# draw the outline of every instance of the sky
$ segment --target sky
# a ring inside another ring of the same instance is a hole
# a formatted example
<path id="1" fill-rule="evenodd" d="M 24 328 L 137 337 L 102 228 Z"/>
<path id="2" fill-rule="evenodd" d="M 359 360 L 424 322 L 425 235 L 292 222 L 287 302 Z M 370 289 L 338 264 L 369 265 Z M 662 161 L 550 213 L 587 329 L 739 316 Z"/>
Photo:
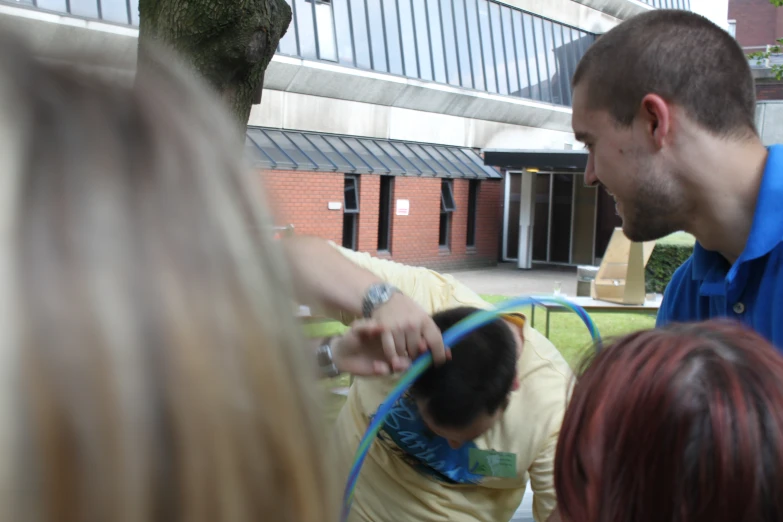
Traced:
<path id="1" fill-rule="evenodd" d="M 700 14 L 708 18 L 721 27 L 727 30 L 728 8 L 728 0 L 690 0 L 691 4 L 691 10 Z"/>

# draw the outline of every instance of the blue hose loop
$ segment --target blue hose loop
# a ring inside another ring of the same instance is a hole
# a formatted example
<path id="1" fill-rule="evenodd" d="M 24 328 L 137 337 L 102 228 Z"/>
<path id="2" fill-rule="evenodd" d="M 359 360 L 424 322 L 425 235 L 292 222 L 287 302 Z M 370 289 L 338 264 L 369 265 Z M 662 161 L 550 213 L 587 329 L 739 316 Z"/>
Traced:
<path id="1" fill-rule="evenodd" d="M 427 352 L 416 359 L 402 376 L 395 387 L 378 409 L 358 446 L 344 492 L 342 514 L 342 521 L 347 522 L 352 504 L 355 487 L 362 466 L 371 446 L 381 429 L 393 406 L 408 390 L 419 376 L 423 374 L 432 363 L 432 354 Z M 597 328 L 587 312 L 581 307 L 563 298 L 551 296 L 520 296 L 498 304 L 494 309 L 477 311 L 457 323 L 443 333 L 444 346 L 453 346 L 468 334 L 494 320 L 503 314 L 512 312 L 526 305 L 547 304 L 559 305 L 575 313 L 582 319 L 595 343 L 600 343 L 601 338 Z"/>

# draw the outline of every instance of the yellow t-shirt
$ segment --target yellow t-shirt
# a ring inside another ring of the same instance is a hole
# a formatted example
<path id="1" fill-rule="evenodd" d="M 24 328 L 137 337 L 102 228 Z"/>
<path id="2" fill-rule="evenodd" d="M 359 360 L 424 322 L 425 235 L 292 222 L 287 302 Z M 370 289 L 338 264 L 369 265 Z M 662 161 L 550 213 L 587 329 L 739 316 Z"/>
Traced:
<path id="1" fill-rule="evenodd" d="M 420 472 L 406 460 L 391 441 L 375 440 L 361 470 L 356 486 L 350 522 L 410 522 L 414 521 L 491 522 L 509 521 L 521 502 L 528 479 L 534 494 L 533 512 L 536 522 L 544 522 L 556 506 L 553 471 L 556 443 L 566 403 L 572 374 L 569 366 L 552 344 L 525 321 L 523 351 L 518 362 L 519 390 L 513 392 L 508 408 L 499 423 L 474 442 L 478 448 L 516 454 L 516 478 L 489 478 L 480 485 L 453 484 L 437 480 Z M 430 313 L 460 306 L 492 308 L 476 294 L 452 277 L 426 269 L 406 266 L 335 246 L 352 261 L 397 287 Z M 334 441 L 334 456 L 340 484 L 344 484 L 353 461 L 356 449 L 369 424 L 369 419 L 394 387 L 397 378 L 356 378 L 335 424 Z M 347 325 L 353 318 L 343 317 Z"/>

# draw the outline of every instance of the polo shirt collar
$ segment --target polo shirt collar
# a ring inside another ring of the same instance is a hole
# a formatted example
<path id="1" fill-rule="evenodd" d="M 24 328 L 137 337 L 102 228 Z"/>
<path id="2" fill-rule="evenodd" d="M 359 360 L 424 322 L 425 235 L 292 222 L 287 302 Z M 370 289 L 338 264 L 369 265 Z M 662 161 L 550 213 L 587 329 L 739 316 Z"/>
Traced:
<path id="1" fill-rule="evenodd" d="M 728 267 L 728 263 L 724 257 L 717 252 L 707 250 L 697 241 L 694 245 L 692 260 L 692 277 L 694 280 L 707 281 L 718 281 L 724 279 Z"/>
<path id="2" fill-rule="evenodd" d="M 769 152 L 758 196 L 754 218 L 749 237 L 744 250 L 737 262 L 749 261 L 764 256 L 773 250 L 783 239 L 783 219 L 781 219 L 780 205 L 783 200 L 783 145 L 774 145 L 768 148 Z"/>
<path id="3" fill-rule="evenodd" d="M 767 148 L 769 152 L 759 192 L 751 230 L 744 250 L 735 264 L 737 265 L 764 256 L 773 250 L 783 239 L 783 220 L 778 208 L 783 198 L 783 145 L 774 145 Z M 717 281 L 724 278 L 729 267 L 724 257 L 717 252 L 705 250 L 697 241 L 694 246 L 692 262 L 692 276 L 694 280 L 711 281 Z"/>

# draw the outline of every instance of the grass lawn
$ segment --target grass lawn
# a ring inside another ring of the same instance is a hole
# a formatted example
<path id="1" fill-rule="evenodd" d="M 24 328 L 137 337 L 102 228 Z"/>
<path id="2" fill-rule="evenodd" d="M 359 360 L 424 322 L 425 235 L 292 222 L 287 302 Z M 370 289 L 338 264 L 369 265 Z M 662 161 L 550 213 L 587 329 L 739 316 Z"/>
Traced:
<path id="1" fill-rule="evenodd" d="M 683 232 L 676 232 L 657 241 L 661 244 L 680 245 L 693 246 L 695 242 L 695 237 L 689 233 Z"/>
<path id="2" fill-rule="evenodd" d="M 563 355 L 572 367 L 577 367 L 583 358 L 592 348 L 591 340 L 584 323 L 573 313 L 552 313 L 550 317 L 550 339 Z M 591 314 L 601 335 L 605 340 L 638 330 L 653 327 L 656 319 L 652 316 L 640 314 L 600 313 Z M 348 385 L 348 376 L 343 376 L 333 380 L 328 380 L 321 383 L 325 393 L 325 414 L 328 421 L 334 420 L 345 399 L 328 391 L 331 389 Z M 346 328 L 338 322 L 324 322 L 307 325 L 307 335 L 314 337 L 325 336 L 341 332 Z M 544 314 L 542 310 L 538 310 L 535 327 L 543 334 L 545 330 Z M 481 295 L 487 302 L 496 303 L 509 299 L 505 296 Z M 530 318 L 530 307 L 521 309 Z"/>

